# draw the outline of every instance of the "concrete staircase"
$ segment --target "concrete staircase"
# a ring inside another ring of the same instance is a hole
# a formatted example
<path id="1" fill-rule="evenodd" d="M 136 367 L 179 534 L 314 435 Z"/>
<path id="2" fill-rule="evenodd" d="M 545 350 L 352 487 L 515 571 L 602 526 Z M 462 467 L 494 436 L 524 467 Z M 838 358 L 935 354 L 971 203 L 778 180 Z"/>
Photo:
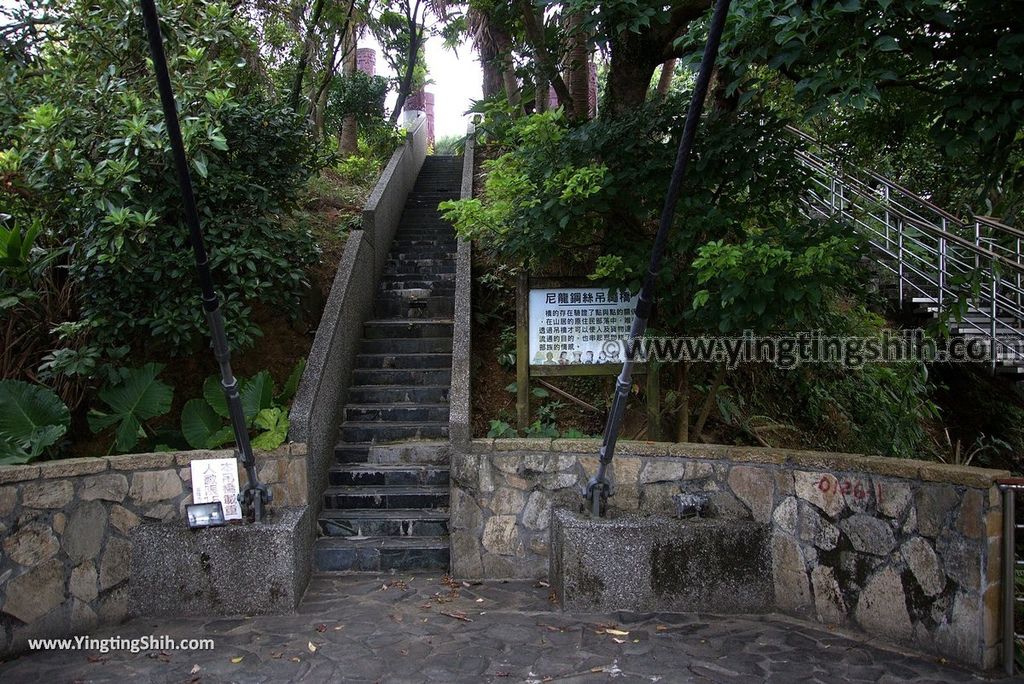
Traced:
<path id="1" fill-rule="evenodd" d="M 344 414 L 319 524 L 322 536 L 316 541 L 315 562 L 318 571 L 449 570 L 448 515 L 449 479 L 447 446 L 451 368 L 456 240 L 453 229 L 439 217 L 437 206 L 442 200 L 458 198 L 461 183 L 462 157 L 427 156 L 403 213 L 379 287 L 372 319 L 366 322 Z"/>

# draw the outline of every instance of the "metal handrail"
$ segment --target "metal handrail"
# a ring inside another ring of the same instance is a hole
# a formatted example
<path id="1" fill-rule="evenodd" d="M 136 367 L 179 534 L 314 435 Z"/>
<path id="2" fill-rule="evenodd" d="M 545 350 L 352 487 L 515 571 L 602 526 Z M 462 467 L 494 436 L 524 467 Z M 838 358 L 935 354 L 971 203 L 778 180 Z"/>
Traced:
<path id="1" fill-rule="evenodd" d="M 967 296 L 970 316 L 983 319 L 958 321 L 959 332 L 984 335 L 989 345 L 993 373 L 1001 362 L 1024 368 L 1024 232 L 986 215 L 962 219 L 877 173 L 834 162 L 808 149 L 797 151 L 796 157 L 811 174 L 812 187 L 803 199 L 807 212 L 839 218 L 865 237 L 879 256 L 878 263 L 896 276 L 897 298 L 901 301 L 925 299 L 941 308 Z M 790 133 L 826 152 L 830 151 L 801 130 L 790 128 Z M 961 284 L 962 277 L 977 274 L 978 291 L 974 294 Z"/>

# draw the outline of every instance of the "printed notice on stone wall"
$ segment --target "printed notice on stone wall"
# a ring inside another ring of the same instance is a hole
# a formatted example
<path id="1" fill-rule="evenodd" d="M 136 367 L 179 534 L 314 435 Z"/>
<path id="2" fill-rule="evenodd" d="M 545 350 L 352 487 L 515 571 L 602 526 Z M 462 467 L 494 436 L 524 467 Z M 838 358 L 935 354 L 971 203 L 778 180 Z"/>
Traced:
<path id="1" fill-rule="evenodd" d="M 208 503 L 221 501 L 226 520 L 241 519 L 242 515 L 237 499 L 239 484 L 237 460 L 233 457 L 223 459 L 211 459 L 195 460 L 191 462 L 191 475 L 193 503 Z"/>
<path id="2" fill-rule="evenodd" d="M 628 338 L 638 296 L 630 296 L 629 290 L 598 288 L 559 288 L 555 289 L 531 289 L 529 293 L 529 353 L 531 365 L 567 365 L 617 363 L 622 361 L 618 349 L 606 350 L 604 343 Z"/>

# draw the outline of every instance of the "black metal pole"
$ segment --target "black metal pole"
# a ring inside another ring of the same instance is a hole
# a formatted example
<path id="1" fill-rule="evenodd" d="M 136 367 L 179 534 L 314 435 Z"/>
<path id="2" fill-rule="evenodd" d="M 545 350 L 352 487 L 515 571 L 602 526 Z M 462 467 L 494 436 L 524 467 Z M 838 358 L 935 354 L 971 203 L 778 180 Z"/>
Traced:
<path id="1" fill-rule="evenodd" d="M 731 0 L 718 0 L 715 5 L 704 50 L 678 150 L 647 272 L 640 291 L 630 334 L 631 340 L 644 336 L 652 307 L 654 290 L 658 273 L 696 134 Z M 633 362 L 627 354 L 620 374 L 617 378 L 612 408 L 608 416 L 601 447 L 598 471 L 588 484 L 585 493 L 594 517 L 602 516 L 611 486 L 607 476 L 607 468 L 612 460 L 630 389 Z"/>
<path id="2" fill-rule="evenodd" d="M 214 287 L 196 205 L 172 88 L 164 52 L 158 16 L 154 0 L 141 0 L 141 6 L 164 115 L 183 202 L 185 217 L 196 262 L 196 270 L 202 294 L 202 304 L 210 330 L 214 354 L 220 367 L 221 381 L 237 446 L 236 454 L 245 469 L 248 481 L 238 497 L 246 516 L 258 522 L 262 521 L 265 507 L 272 499 L 270 491 L 258 479 L 255 467 L 255 460 L 250 442 L 237 382 L 230 365 L 230 353 L 219 303 Z"/>

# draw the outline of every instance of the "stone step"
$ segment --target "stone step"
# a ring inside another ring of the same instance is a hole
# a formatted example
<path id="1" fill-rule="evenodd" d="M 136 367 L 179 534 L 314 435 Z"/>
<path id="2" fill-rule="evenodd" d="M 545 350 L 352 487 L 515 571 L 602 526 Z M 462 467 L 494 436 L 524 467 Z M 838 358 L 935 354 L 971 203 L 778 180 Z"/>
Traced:
<path id="1" fill-rule="evenodd" d="M 442 261 L 454 260 L 456 257 L 456 253 L 454 249 L 447 249 L 430 247 L 408 248 L 395 249 L 394 245 L 389 253 L 388 260 L 396 262 L 409 261 L 421 261 L 425 260 Z"/>
<path id="2" fill-rule="evenodd" d="M 434 421 L 386 422 L 346 421 L 341 424 L 339 431 L 340 441 L 347 443 L 361 442 L 372 443 L 386 443 L 412 439 L 436 439 L 448 437 L 448 422 Z"/>
<path id="3" fill-rule="evenodd" d="M 449 567 L 449 543 L 447 537 L 429 537 L 419 538 L 389 537 L 361 540 L 352 540 L 342 537 L 322 537 L 316 541 L 314 548 L 315 563 L 317 570 L 322 572 L 347 571 L 379 572 L 383 571 L 432 570 L 447 572 Z"/>
<path id="4" fill-rule="evenodd" d="M 415 319 L 445 317 L 454 316 L 454 296 L 429 296 L 416 298 L 382 294 L 375 299 L 373 314 L 376 318 L 400 318 Z"/>
<path id="5" fill-rule="evenodd" d="M 414 299 L 420 299 L 428 297 L 445 297 L 450 298 L 454 297 L 455 281 L 437 281 L 433 283 L 426 281 L 383 281 L 378 291 L 378 297 Z"/>
<path id="6" fill-rule="evenodd" d="M 417 353 L 361 353 L 356 356 L 356 368 L 367 369 L 404 369 L 427 368 L 446 368 L 451 366 L 451 353 Z M 450 339 L 448 351 L 450 352 Z"/>
<path id="7" fill-rule="evenodd" d="M 379 319 L 366 321 L 363 326 L 365 339 L 421 338 L 430 337 L 451 337 L 453 333 L 453 321 L 449 319 L 388 320 Z M 421 383 L 408 383 L 412 384 L 423 384 Z"/>
<path id="8" fill-rule="evenodd" d="M 351 403 L 344 408 L 344 420 L 352 422 L 369 422 L 386 421 L 407 423 L 412 422 L 445 422 L 449 420 L 449 405 L 445 403 L 422 403 L 411 402 L 407 403 L 395 403 L 389 404 L 383 403 L 356 405 Z"/>
<path id="9" fill-rule="evenodd" d="M 324 504 L 327 509 L 397 509 L 416 508 L 420 509 L 447 508 L 449 504 L 449 487 L 445 486 L 418 486 L 398 487 L 376 486 L 332 486 L 327 488 L 324 495 Z"/>
<path id="10" fill-rule="evenodd" d="M 434 239 L 396 238 L 392 241 L 391 249 L 405 249 L 416 250 L 424 248 L 429 248 L 444 249 L 453 253 L 457 252 L 457 247 L 458 243 L 456 237 L 447 237 Z"/>
<path id="11" fill-rule="evenodd" d="M 329 472 L 329 485 L 337 487 L 350 486 L 370 486 L 411 487 L 424 485 L 433 486 L 447 486 L 449 482 L 449 471 L 447 466 L 435 465 L 391 464 L 376 464 L 363 463 L 359 464 L 346 464 L 332 466 Z"/>
<path id="12" fill-rule="evenodd" d="M 450 273 L 424 274 L 416 274 L 407 276 L 395 275 L 384 275 L 381 280 L 382 286 L 389 286 L 393 283 L 423 283 L 430 284 L 441 283 L 450 284 L 454 288 L 455 278 L 455 272 Z"/>
<path id="13" fill-rule="evenodd" d="M 448 535 L 448 513 L 440 509 L 352 509 L 348 510 L 326 510 L 321 513 L 319 523 L 321 534 L 325 536 L 348 537 L 356 536 L 369 537 L 401 537 L 405 538 L 426 537 L 444 537 Z"/>
<path id="14" fill-rule="evenodd" d="M 361 340 L 359 348 L 360 354 L 380 354 L 384 355 L 417 354 L 450 354 L 453 347 L 453 339 L 449 337 L 422 337 L 418 338 L 402 338 Z"/>
<path id="15" fill-rule="evenodd" d="M 389 464 L 393 465 L 406 464 L 445 466 L 449 463 L 450 445 L 447 441 L 419 440 L 421 441 L 408 441 L 391 444 L 338 444 L 335 448 L 335 460 L 342 464 Z"/>
<path id="16" fill-rule="evenodd" d="M 355 368 L 352 373 L 352 384 L 357 386 L 406 385 L 450 385 L 451 377 L 451 367 L 444 368 L 440 368 L 398 369 L 376 368 Z"/>
<path id="17" fill-rule="evenodd" d="M 454 259 L 388 259 L 385 265 L 384 274 L 421 274 L 454 273 L 456 264 Z"/>
<path id="18" fill-rule="evenodd" d="M 448 401 L 450 386 L 446 385 L 422 385 L 418 386 L 408 385 L 360 386 L 350 388 L 347 394 L 348 401 L 354 404 L 372 404 L 377 403 L 388 404 L 402 402 L 413 402 L 440 403 Z"/>

